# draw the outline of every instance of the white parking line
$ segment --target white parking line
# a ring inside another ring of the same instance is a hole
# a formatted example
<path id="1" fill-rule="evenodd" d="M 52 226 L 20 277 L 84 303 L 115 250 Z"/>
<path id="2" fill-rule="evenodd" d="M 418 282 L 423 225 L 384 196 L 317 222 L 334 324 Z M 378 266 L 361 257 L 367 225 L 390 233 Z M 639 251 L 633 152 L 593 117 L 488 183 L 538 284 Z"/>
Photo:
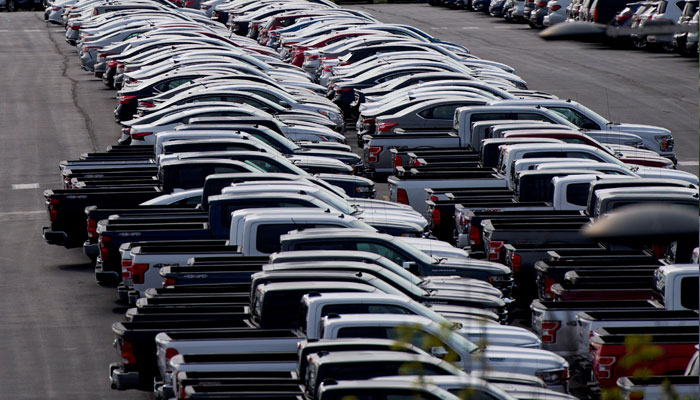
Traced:
<path id="1" fill-rule="evenodd" d="M 0 217 L 15 216 L 27 215 L 42 214 L 47 212 L 44 210 L 33 210 L 31 211 L 25 211 L 5 212 L 0 212 Z"/>
<path id="2" fill-rule="evenodd" d="M 700 165 L 700 161 L 696 160 L 691 160 L 689 161 L 678 161 L 678 163 L 677 164 L 681 166 L 698 166 Z"/>
<path id="3" fill-rule="evenodd" d="M 33 189 L 37 189 L 41 186 L 40 185 L 39 183 L 27 183 L 23 184 L 12 184 L 11 186 L 13 190 L 18 190 Z"/>
<path id="4" fill-rule="evenodd" d="M 4 29 L 0 29 L 0 32 L 9 32 L 9 30 Z"/>
<path id="5" fill-rule="evenodd" d="M 473 26 L 469 26 L 465 27 L 461 27 L 460 29 L 467 30 L 479 30 L 480 28 L 481 27 Z"/>
<path id="6" fill-rule="evenodd" d="M 26 29 L 21 31 L 25 32 L 39 32 L 42 30 L 36 29 Z"/>

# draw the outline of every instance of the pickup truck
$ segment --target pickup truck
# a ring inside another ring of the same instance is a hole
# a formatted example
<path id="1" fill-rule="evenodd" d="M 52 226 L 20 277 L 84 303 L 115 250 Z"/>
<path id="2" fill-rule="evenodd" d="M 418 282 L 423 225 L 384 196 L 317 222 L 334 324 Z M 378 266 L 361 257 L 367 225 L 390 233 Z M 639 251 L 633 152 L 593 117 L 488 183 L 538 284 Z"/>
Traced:
<path id="1" fill-rule="evenodd" d="M 220 249 L 220 256 L 265 256 L 278 250 L 278 237 L 291 230 L 318 226 L 353 227 L 372 231 L 372 228 L 353 217 L 335 212 L 327 212 L 320 209 L 290 208 L 266 208 L 264 214 L 258 209 L 247 208 L 234 211 L 231 215 L 230 227 L 224 227 L 228 233 L 229 241 L 225 248 Z M 138 237 L 139 241 L 158 240 L 193 240 L 197 239 L 206 240 L 211 239 L 214 232 L 206 222 L 165 223 L 113 225 L 105 224 L 101 221 L 96 229 L 99 235 L 100 255 L 98 262 L 100 266 L 99 274 L 115 276 L 122 272 L 117 249 L 124 243 L 133 241 L 132 237 Z M 144 278 L 141 292 L 149 287 L 159 287 L 162 281 L 157 270 L 164 263 L 185 262 L 193 256 L 201 254 L 200 249 L 194 249 L 195 253 L 177 252 L 174 259 L 170 257 L 161 257 L 156 253 L 152 253 L 145 259 L 137 258 L 132 254 L 132 270 L 134 264 L 140 264 L 144 277 L 150 277 L 147 282 Z M 205 249 L 205 254 L 216 249 Z M 210 201 L 210 213 L 214 208 Z"/>
<path id="2" fill-rule="evenodd" d="M 419 316 L 396 315 L 392 314 L 380 315 L 350 315 L 328 315 L 322 319 L 321 328 L 324 338 L 360 338 L 364 337 L 377 338 L 395 337 L 400 338 L 404 335 L 410 337 L 412 343 L 419 343 L 419 347 L 452 362 L 461 369 L 468 372 L 480 370 L 483 362 L 488 363 L 488 367 L 503 372 L 519 373 L 538 376 L 544 380 L 547 386 L 558 391 L 566 391 L 569 364 L 561 357 L 544 350 L 501 346 L 486 346 L 481 348 L 454 331 L 444 330 L 440 324 Z"/>
<path id="3" fill-rule="evenodd" d="M 305 338 L 292 330 L 260 330 L 254 319 L 247 313 L 235 313 L 223 319 L 221 313 L 209 314 L 209 318 L 200 315 L 195 320 L 182 320 L 177 313 L 171 313 L 170 318 L 150 321 L 146 318 L 141 318 L 137 321 L 118 322 L 113 324 L 112 329 L 115 336 L 115 346 L 121 362 L 110 364 L 110 376 L 113 387 L 122 390 L 140 387 L 147 388 L 152 387 L 154 377 L 159 375 L 156 350 L 155 337 L 162 332 L 183 332 L 193 335 L 216 335 L 213 331 L 228 332 L 235 330 L 237 337 L 248 336 L 257 339 L 273 339 L 273 342 L 266 340 L 268 347 L 275 341 L 282 340 L 295 347 L 297 342 Z M 252 309 L 258 312 L 265 310 L 274 311 L 275 315 L 282 316 L 292 309 L 295 317 L 300 299 L 303 295 L 310 292 L 372 292 L 378 290 L 370 286 L 347 282 L 296 282 L 261 285 L 255 291 L 261 298 Z"/>
<path id="4" fill-rule="evenodd" d="M 462 259 L 434 259 L 398 238 L 383 234 L 373 232 L 356 230 L 320 229 L 308 229 L 301 232 L 293 232 L 280 238 L 282 251 L 305 250 L 355 250 L 366 251 L 382 255 L 395 263 L 406 267 L 417 276 L 458 276 L 477 279 L 491 283 L 503 293 L 504 297 L 509 297 L 512 290 L 512 282 L 511 271 L 500 264 L 476 260 Z"/>
<path id="5" fill-rule="evenodd" d="M 392 135 L 364 135 L 364 148 L 363 161 L 366 167 L 374 167 L 375 175 L 381 171 L 385 174 L 392 161 L 389 148 L 423 149 L 442 148 L 469 148 L 475 150 L 479 149 L 477 145 L 482 138 L 473 143 L 471 127 L 473 122 L 492 119 L 494 115 L 501 115 L 499 119 L 530 120 L 538 120 L 575 128 L 576 127 L 557 114 L 542 108 L 509 106 L 500 107 L 496 106 L 470 106 L 456 108 L 452 132 L 418 134 L 402 132 L 400 128 Z"/>
<path id="6" fill-rule="evenodd" d="M 634 326 L 621 328 L 599 328 L 589 340 L 593 382 L 601 389 L 615 387 L 618 379 L 623 376 L 633 376 L 636 370 L 641 369 L 649 370 L 652 375 L 678 375 L 682 374 L 693 355 L 699 339 L 697 329 L 689 326 L 642 327 Z M 658 352 L 656 356 L 642 359 L 627 365 L 622 361 L 626 357 L 633 358 L 635 349 L 629 342 L 635 338 L 639 338 L 641 346 L 651 346 Z"/>
<path id="7" fill-rule="evenodd" d="M 146 187 L 112 187 L 77 189 L 68 189 L 48 190 L 44 191 L 44 196 L 51 223 L 51 227 L 45 227 L 43 233 L 45 239 L 48 243 L 62 245 L 70 248 L 82 245 L 86 238 L 86 216 L 84 211 L 87 206 L 95 206 L 103 208 L 111 208 L 136 206 L 146 201 L 166 193 L 170 193 L 176 186 L 185 188 L 202 186 L 207 175 L 217 172 L 252 172 L 253 168 L 237 161 L 217 160 L 188 160 L 183 162 L 172 162 L 168 165 L 162 166 L 159 174 L 161 185 Z"/>

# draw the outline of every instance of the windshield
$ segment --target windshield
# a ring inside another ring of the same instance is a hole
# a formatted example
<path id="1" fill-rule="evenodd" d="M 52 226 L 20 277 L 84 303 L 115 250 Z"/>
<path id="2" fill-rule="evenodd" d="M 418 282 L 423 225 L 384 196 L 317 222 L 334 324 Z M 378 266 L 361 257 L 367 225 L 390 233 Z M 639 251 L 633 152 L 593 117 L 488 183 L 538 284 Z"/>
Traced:
<path id="1" fill-rule="evenodd" d="M 331 205 L 338 210 L 345 214 L 351 215 L 357 211 L 357 210 L 350 206 L 347 201 L 339 197 L 332 194 L 326 192 L 325 189 L 320 188 L 315 194 L 318 198 Z"/>

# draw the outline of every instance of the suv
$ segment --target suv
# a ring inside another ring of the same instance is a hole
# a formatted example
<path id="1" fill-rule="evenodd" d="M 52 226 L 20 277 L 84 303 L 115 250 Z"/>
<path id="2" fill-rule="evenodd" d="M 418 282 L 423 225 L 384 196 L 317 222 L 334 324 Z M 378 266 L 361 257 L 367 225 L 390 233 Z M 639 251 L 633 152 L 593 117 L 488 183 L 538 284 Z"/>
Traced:
<path id="1" fill-rule="evenodd" d="M 685 25 L 689 25 L 691 21 L 697 13 L 698 9 L 698 0 L 686 0 L 685 3 L 682 14 L 676 23 L 681 26 Z M 687 47 L 689 32 L 680 32 L 675 34 L 674 35 L 672 41 L 675 51 L 684 56 L 689 56 L 692 54 Z M 697 33 L 697 28 L 693 31 Z"/>
<path id="2" fill-rule="evenodd" d="M 676 25 L 678 20 L 682 16 L 686 2 L 677 0 L 660 0 L 658 4 L 656 11 L 651 14 L 644 27 L 667 27 Z M 651 44 L 667 51 L 673 51 L 673 33 L 655 33 L 647 35 L 646 41 Z"/>
<path id="3" fill-rule="evenodd" d="M 613 22 L 617 13 L 625 8 L 626 4 L 629 0 L 594 0 L 588 12 L 588 21 L 607 25 Z"/>

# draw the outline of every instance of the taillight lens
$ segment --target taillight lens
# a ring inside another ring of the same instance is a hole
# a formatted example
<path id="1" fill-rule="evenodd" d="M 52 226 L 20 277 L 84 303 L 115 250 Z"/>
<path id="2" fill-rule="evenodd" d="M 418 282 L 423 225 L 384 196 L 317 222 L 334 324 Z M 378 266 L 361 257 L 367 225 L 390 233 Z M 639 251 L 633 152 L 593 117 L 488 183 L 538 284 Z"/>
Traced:
<path id="1" fill-rule="evenodd" d="M 128 104 L 133 100 L 137 98 L 137 96 L 129 95 L 118 96 L 118 103 L 121 104 Z"/>
<path id="2" fill-rule="evenodd" d="M 541 378 L 545 383 L 548 386 L 558 385 L 564 383 L 569 378 L 568 369 L 566 366 L 565 368 L 558 370 L 538 371 L 534 374 Z"/>
<path id="3" fill-rule="evenodd" d="M 537 3 L 537 7 L 541 8 L 546 7 L 547 3 L 546 1 L 541 1 Z"/>
<path id="4" fill-rule="evenodd" d="M 49 216 L 51 222 L 55 222 L 57 219 L 58 214 L 58 210 L 56 208 L 60 201 L 59 199 L 50 199 L 49 202 L 48 206 Z"/>
<path id="5" fill-rule="evenodd" d="M 139 101 L 138 106 L 141 107 L 148 108 L 152 108 L 155 106 L 152 102 L 144 101 Z"/>
<path id="6" fill-rule="evenodd" d="M 130 279 L 132 275 L 132 262 L 129 258 L 129 260 L 122 260 L 121 266 L 122 268 L 122 278 Z"/>
<path id="7" fill-rule="evenodd" d="M 149 266 L 149 264 L 145 264 L 135 263 L 137 264 L 132 264 L 131 268 L 132 274 L 132 280 L 134 284 L 143 284 L 144 282 L 144 276 Z"/>
<path id="8" fill-rule="evenodd" d="M 393 159 L 393 165 L 396 167 L 402 166 L 403 165 L 403 161 L 401 157 L 402 156 L 396 155 Z"/>
<path id="9" fill-rule="evenodd" d="M 378 162 L 379 160 L 379 155 L 383 149 L 383 147 L 379 146 L 372 146 L 368 148 L 368 161 L 371 162 Z"/>
<path id="10" fill-rule="evenodd" d="M 406 190 L 404 189 L 397 189 L 397 202 L 399 203 L 408 205 L 410 203 L 409 202 Z"/>
<path id="11" fill-rule="evenodd" d="M 176 283 L 176 279 L 173 277 L 165 277 L 162 282 L 164 288 L 165 287 L 174 286 Z"/>
<path id="12" fill-rule="evenodd" d="M 519 272 L 521 265 L 521 256 L 517 254 L 512 254 L 511 257 L 511 265 L 514 273 L 515 272 Z"/>
<path id="13" fill-rule="evenodd" d="M 97 233 L 97 221 L 91 218 L 88 218 L 87 223 L 87 234 L 88 238 L 93 238 L 98 236 Z"/>
<path id="14" fill-rule="evenodd" d="M 541 339 L 543 343 L 556 343 L 556 332 L 560 329 L 561 325 L 561 321 L 543 321 L 542 324 Z"/>
<path id="15" fill-rule="evenodd" d="M 108 60 L 106 63 L 107 68 L 116 68 L 117 66 L 117 61 L 115 60 Z"/>
<path id="16" fill-rule="evenodd" d="M 554 5 L 550 7 L 551 12 L 552 11 L 556 11 L 560 9 L 561 7 L 561 5 L 557 5 L 559 4 L 555 5 Z"/>
<path id="17" fill-rule="evenodd" d="M 169 361 L 175 356 L 178 355 L 178 351 L 175 349 L 171 348 L 167 348 L 165 352 L 165 371 L 166 373 L 170 373 L 173 371 L 170 367 Z"/>
<path id="18" fill-rule="evenodd" d="M 470 225 L 469 231 L 469 235 L 470 243 L 473 245 L 479 245 L 482 243 L 478 228 L 478 227 L 474 225 Z"/>
<path id="19" fill-rule="evenodd" d="M 377 131 L 380 132 L 387 132 L 392 131 L 390 130 L 398 125 L 398 123 L 396 122 L 382 122 L 378 124 L 377 125 Z"/>
<path id="20" fill-rule="evenodd" d="M 436 227 L 440 225 L 441 221 L 441 214 L 439 210 L 435 208 L 432 211 L 431 215 L 432 219 L 433 227 Z"/>
<path id="21" fill-rule="evenodd" d="M 501 257 L 501 250 L 503 249 L 504 243 L 503 241 L 491 241 L 490 243 L 489 241 L 488 255 L 488 259 L 491 260 L 499 260 Z"/>
<path id="22" fill-rule="evenodd" d="M 366 125 L 372 126 L 375 124 L 376 118 L 372 117 L 362 118 L 362 123 Z"/>
<path id="23" fill-rule="evenodd" d="M 130 137 L 134 140 L 144 140 L 145 136 L 148 136 L 153 134 L 153 132 L 130 132 Z"/>
<path id="24" fill-rule="evenodd" d="M 125 365 L 130 364 L 135 364 L 136 360 L 134 351 L 133 346 L 131 342 L 123 341 L 121 343 L 121 353 L 122 361 Z"/>
<path id="25" fill-rule="evenodd" d="M 550 299 L 552 298 L 551 287 L 555 282 L 553 278 L 546 277 L 544 281 L 543 295 L 544 299 Z"/>
<path id="26" fill-rule="evenodd" d="M 107 246 L 110 241 L 111 241 L 111 237 L 107 236 L 100 235 L 99 239 L 98 240 L 98 246 L 100 250 L 100 255 L 101 259 L 103 262 L 108 260 L 109 258 L 109 250 Z"/>

